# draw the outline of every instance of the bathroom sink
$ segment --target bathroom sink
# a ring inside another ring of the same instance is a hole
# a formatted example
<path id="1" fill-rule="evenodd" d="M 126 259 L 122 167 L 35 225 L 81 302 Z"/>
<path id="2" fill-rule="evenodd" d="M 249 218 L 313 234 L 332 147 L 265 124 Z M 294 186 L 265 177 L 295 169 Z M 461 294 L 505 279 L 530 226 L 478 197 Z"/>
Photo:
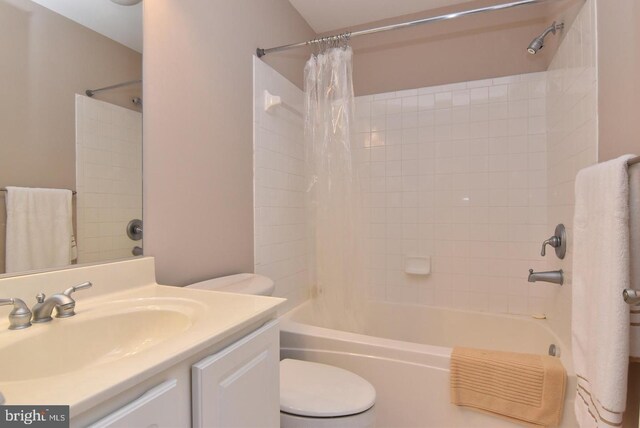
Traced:
<path id="1" fill-rule="evenodd" d="M 0 378 L 4 382 L 22 381 L 59 375 L 132 357 L 172 338 L 189 329 L 197 312 L 198 303 L 183 299 L 177 302 L 170 299 L 136 299 L 131 301 L 114 302 L 78 315 L 72 318 L 56 319 L 46 324 L 35 324 L 27 330 L 13 332 L 18 340 L 0 346 Z"/>
<path id="2" fill-rule="evenodd" d="M 66 278 L 65 270 L 54 273 L 64 278 L 19 277 L 7 279 L 13 287 L 5 292 L 33 304 L 33 297 L 41 291 L 50 295 L 65 287 L 42 287 L 42 283 L 74 284 L 91 277 L 94 286 L 76 299 L 75 316 L 35 324 L 23 330 L 9 330 L 8 308 L 0 318 L 0 389 L 8 404 L 29 404 L 40 403 L 69 405 L 72 418 L 178 364 L 202 351 L 216 352 L 233 341 L 253 331 L 276 315 L 277 307 L 285 300 L 277 298 L 206 291 L 158 285 L 154 280 L 155 269 L 151 258 L 115 263 L 119 269 L 115 270 L 112 264 L 88 266 L 80 277 Z M 69 271 L 75 274 L 84 268 Z"/>

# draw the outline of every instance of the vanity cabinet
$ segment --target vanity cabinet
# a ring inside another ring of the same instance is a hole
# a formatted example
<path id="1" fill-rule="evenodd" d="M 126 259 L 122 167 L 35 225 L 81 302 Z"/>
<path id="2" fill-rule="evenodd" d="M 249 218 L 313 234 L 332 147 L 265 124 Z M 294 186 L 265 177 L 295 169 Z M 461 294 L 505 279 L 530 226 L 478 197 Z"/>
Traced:
<path id="1" fill-rule="evenodd" d="M 91 425 L 90 428 L 128 428 L 135 427 L 174 428 L 180 426 L 181 422 L 176 412 L 172 411 L 173 405 L 179 398 L 179 392 L 176 379 L 171 379 L 153 388 L 145 393 L 137 399 Z"/>
<path id="2" fill-rule="evenodd" d="M 279 330 L 277 321 L 272 321 L 248 336 L 219 352 L 212 355 L 193 365 L 192 372 L 192 382 L 193 428 L 216 427 L 278 427 L 280 419 L 279 412 Z"/>
<path id="3" fill-rule="evenodd" d="M 279 427 L 279 326 L 277 320 L 272 320 L 259 327 L 238 335 L 222 344 L 215 345 L 195 353 L 181 362 L 149 378 L 126 391 L 71 419 L 71 427 L 112 428 L 171 428 L 204 427 L 208 428 L 225 427 Z"/>

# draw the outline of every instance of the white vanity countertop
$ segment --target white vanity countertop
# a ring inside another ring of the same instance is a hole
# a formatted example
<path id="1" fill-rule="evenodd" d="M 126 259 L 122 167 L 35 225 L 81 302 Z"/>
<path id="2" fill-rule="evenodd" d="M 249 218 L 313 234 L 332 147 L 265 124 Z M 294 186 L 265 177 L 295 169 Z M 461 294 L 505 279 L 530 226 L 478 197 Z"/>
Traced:
<path id="1" fill-rule="evenodd" d="M 286 299 L 218 292 L 148 284 L 83 299 L 82 292 L 73 295 L 76 300 L 76 316 L 64 319 L 54 318 L 50 323 L 36 324 L 24 330 L 9 331 L 6 317 L 0 318 L 0 388 L 8 404 L 70 404 L 72 417 L 172 366 L 191 355 L 222 342 L 243 331 L 275 317 L 277 308 Z"/>

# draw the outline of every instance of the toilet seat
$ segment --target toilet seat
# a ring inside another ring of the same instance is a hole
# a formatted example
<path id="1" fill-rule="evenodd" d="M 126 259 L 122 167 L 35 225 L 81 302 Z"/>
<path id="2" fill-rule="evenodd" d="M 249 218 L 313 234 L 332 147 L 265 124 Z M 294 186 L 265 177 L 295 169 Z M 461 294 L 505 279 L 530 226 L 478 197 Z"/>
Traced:
<path id="1" fill-rule="evenodd" d="M 280 362 L 280 401 L 281 411 L 294 415 L 319 418 L 339 417 L 353 415 L 364 412 L 372 407 L 375 403 L 376 393 L 374 387 L 367 381 L 361 377 L 349 371 L 336 367 L 318 363 L 291 359 L 285 359 Z"/>
<path id="2" fill-rule="evenodd" d="M 353 373 L 340 368 L 323 364 L 291 359 L 285 359 L 280 362 L 280 419 L 282 428 L 374 428 L 376 418 L 374 405 L 376 397 L 375 389 L 368 381 Z M 239 274 L 203 281 L 187 286 L 196 289 L 270 296 L 275 288 L 272 280 L 264 276 L 256 274 Z"/>

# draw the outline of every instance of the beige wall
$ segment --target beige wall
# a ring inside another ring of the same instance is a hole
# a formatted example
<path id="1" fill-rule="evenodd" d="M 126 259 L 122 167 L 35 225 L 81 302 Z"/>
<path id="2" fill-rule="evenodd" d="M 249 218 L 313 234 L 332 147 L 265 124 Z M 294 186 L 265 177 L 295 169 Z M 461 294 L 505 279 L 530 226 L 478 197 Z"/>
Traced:
<path id="1" fill-rule="evenodd" d="M 0 0 L 0 49 L 3 65 L 0 69 L 0 79 L 3 83 L 0 99 L 0 188 L 9 185 L 43 187 L 75 188 L 75 94 L 86 90 L 140 77 L 142 64 L 140 54 L 28 0 Z M 140 88 L 100 95 L 101 99 L 130 107 L 129 94 L 140 94 Z"/>
<path id="2" fill-rule="evenodd" d="M 533 38 L 541 33 L 553 20 L 564 21 L 570 26 L 582 1 L 573 0 L 555 5 L 546 4 L 522 7 L 505 11 L 480 14 L 451 21 L 356 38 L 351 43 L 354 49 L 354 86 L 356 95 L 362 95 L 506 76 L 547 70 L 563 34 L 547 37 L 544 49 L 534 56 L 527 53 L 526 49 Z M 460 6 L 434 10 L 364 25 L 351 29 L 357 30 L 444 14 L 460 10 Z M 504 2 L 493 0 L 479 0 L 464 4 L 465 10 Z"/>
<path id="3" fill-rule="evenodd" d="M 75 189 L 75 94 L 86 90 L 141 77 L 142 59 L 140 54 L 28 0 L 0 0 L 0 52 L 3 64 L 0 68 L 0 166 L 0 189 L 8 186 L 47 187 Z M 141 94 L 140 85 L 95 97 L 131 108 L 130 96 Z M 0 192 L 0 272 L 4 272 L 4 243 L 5 223 L 4 192 Z"/>
<path id="4" fill-rule="evenodd" d="M 640 154 L 640 3 L 636 0 L 619 0 L 615 1 L 599 0 L 597 4 L 598 50 L 598 97 L 599 131 L 598 161 L 602 162 L 629 153 Z M 627 409 L 623 423 L 623 427 L 636 427 L 638 423 L 640 388 L 640 363 L 630 364 L 627 404 Z"/>
<path id="5" fill-rule="evenodd" d="M 144 138 L 144 180 L 145 254 L 156 257 L 158 282 L 182 285 L 198 280 L 232 273 L 253 271 L 253 254 L 252 55 L 257 47 L 277 45 L 313 37 L 314 33 L 286 0 L 155 0 L 144 5 L 144 79 L 145 101 Z M 303 50 L 270 56 L 266 60 L 287 78 L 300 85 L 304 61 L 308 54 Z"/>
<path id="6" fill-rule="evenodd" d="M 608 1 L 598 1 L 597 18 L 598 31 L 599 111 L 599 161 L 604 161 L 628 153 L 640 154 L 640 3 L 636 0 L 624 0 Z"/>

